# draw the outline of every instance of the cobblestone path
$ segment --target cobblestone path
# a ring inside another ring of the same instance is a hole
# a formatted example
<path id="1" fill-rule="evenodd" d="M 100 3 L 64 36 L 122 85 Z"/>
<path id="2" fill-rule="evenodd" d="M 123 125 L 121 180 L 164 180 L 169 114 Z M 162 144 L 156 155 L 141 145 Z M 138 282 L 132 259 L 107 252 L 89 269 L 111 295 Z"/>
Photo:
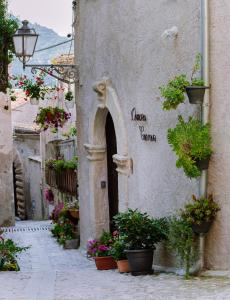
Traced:
<path id="1" fill-rule="evenodd" d="M 149 276 L 142 276 L 136 277 L 120 274 L 116 271 L 97 271 L 93 262 L 87 259 L 82 251 L 78 250 L 63 250 L 55 241 L 52 237 L 48 228 L 49 222 L 19 222 L 12 232 L 7 233 L 7 236 L 12 238 L 17 242 L 24 246 L 31 245 L 31 248 L 20 256 L 21 272 L 0 272 L 0 300 L 111 300 L 132 300 L 158 300 L 162 299 L 166 300 L 175 299 L 230 299 L 230 278 L 226 277 L 220 278 L 199 278 L 187 281 L 184 280 L 180 277 L 170 274 L 161 274 Z"/>

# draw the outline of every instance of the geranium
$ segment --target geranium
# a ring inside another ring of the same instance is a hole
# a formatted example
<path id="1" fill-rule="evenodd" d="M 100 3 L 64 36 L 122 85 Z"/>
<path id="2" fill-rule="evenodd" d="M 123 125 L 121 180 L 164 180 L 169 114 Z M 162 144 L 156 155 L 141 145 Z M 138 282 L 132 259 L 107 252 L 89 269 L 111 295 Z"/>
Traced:
<path id="1" fill-rule="evenodd" d="M 55 131 L 57 131 L 58 127 L 60 127 L 62 128 L 69 118 L 70 120 L 71 114 L 66 112 L 65 110 L 58 107 L 52 107 L 51 106 L 44 108 L 40 108 L 40 110 L 36 117 L 36 121 L 35 119 L 36 124 L 40 126 L 41 129 L 46 130 L 49 128 L 51 128 Z"/>
<path id="2" fill-rule="evenodd" d="M 54 202 L 54 195 L 51 189 L 47 188 L 46 188 L 44 192 L 44 194 L 45 198 L 48 203 L 53 204 Z"/>
<path id="3" fill-rule="evenodd" d="M 53 210 L 51 214 L 51 217 L 50 218 L 54 223 L 58 221 L 60 213 L 61 213 L 64 207 L 64 203 L 60 203 L 56 205 Z"/>
<path id="4" fill-rule="evenodd" d="M 44 80 L 45 76 L 44 73 L 40 73 L 42 74 L 38 75 L 32 79 L 27 78 L 27 76 L 26 75 L 17 77 L 18 76 L 12 77 L 14 78 L 12 79 L 17 81 L 15 85 L 20 88 L 25 92 L 26 97 L 35 98 L 39 100 L 40 99 L 44 100 L 46 94 L 49 90 L 48 88 L 44 86 Z"/>
<path id="5" fill-rule="evenodd" d="M 100 241 L 95 239 L 91 239 L 93 240 L 88 240 L 87 245 L 87 254 L 91 257 L 99 257 L 110 256 L 111 247 L 100 243 Z"/>

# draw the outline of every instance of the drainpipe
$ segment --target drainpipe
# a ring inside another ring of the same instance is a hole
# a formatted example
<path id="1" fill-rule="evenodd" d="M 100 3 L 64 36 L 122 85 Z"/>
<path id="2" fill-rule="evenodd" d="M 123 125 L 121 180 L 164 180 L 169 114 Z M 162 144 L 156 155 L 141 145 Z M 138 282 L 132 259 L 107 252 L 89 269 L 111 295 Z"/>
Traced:
<path id="1" fill-rule="evenodd" d="M 209 59 L 210 61 L 209 52 L 209 0 L 201 0 L 201 43 L 202 49 L 201 47 L 202 57 L 202 76 L 204 80 L 206 86 L 210 86 L 209 67 Z M 205 236 L 200 234 L 199 239 L 199 249 L 200 255 L 199 260 L 191 271 L 191 273 L 195 274 L 201 272 L 204 267 L 204 260 L 205 240 Z M 204 125 L 209 121 L 210 94 L 210 90 L 206 89 L 204 101 L 202 108 L 201 115 L 201 119 Z M 203 171 L 202 172 L 200 180 L 199 191 L 200 196 L 207 196 L 207 181 L 208 177 L 207 170 Z"/>

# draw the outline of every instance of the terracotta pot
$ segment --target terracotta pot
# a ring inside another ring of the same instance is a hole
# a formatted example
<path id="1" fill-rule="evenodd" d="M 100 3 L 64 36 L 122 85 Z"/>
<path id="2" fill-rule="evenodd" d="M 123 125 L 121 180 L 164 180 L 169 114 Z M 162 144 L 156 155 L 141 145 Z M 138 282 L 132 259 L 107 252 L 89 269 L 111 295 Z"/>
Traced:
<path id="1" fill-rule="evenodd" d="M 75 209 L 69 209 L 69 211 L 70 215 L 74 218 L 79 219 L 79 210 Z"/>
<path id="2" fill-rule="evenodd" d="M 211 221 L 207 222 L 202 222 L 202 223 L 198 225 L 199 224 L 192 224 L 191 226 L 194 233 L 199 234 L 204 234 L 208 233 L 213 222 Z"/>
<path id="3" fill-rule="evenodd" d="M 30 98 L 30 104 L 33 105 L 38 105 L 39 103 L 39 99 L 34 98 Z"/>
<path id="4" fill-rule="evenodd" d="M 190 86 L 186 87 L 186 92 L 188 96 L 190 104 L 202 104 L 204 99 L 205 91 L 208 87 L 202 86 Z"/>
<path id="5" fill-rule="evenodd" d="M 125 252 L 127 255 L 128 260 L 131 272 L 132 275 L 136 276 L 141 275 L 145 275 L 152 274 L 153 272 L 152 268 L 153 260 L 153 249 L 142 249 L 140 250 L 125 250 Z"/>
<path id="6" fill-rule="evenodd" d="M 106 257 L 95 257 L 94 260 L 95 258 L 95 263 L 98 270 L 104 270 L 115 269 L 117 268 L 117 264 L 115 260 L 114 261 L 113 257 L 109 256 L 104 256 Z"/>
<path id="7" fill-rule="evenodd" d="M 202 171 L 203 170 L 207 170 L 209 166 L 210 156 L 205 159 L 200 160 L 196 160 L 196 165 L 198 169 Z"/>
<path id="8" fill-rule="evenodd" d="M 117 261 L 117 263 L 118 269 L 120 273 L 126 273 L 130 272 L 130 267 L 128 261 L 129 260 L 121 260 Z"/>

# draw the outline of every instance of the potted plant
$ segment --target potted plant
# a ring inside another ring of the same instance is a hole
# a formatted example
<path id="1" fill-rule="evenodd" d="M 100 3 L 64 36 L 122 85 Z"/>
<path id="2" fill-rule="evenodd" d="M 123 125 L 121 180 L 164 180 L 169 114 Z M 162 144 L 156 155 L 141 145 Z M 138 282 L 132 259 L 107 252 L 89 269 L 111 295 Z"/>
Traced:
<path id="1" fill-rule="evenodd" d="M 197 54 L 196 56 L 195 63 L 193 67 L 193 69 L 191 79 L 191 84 L 188 86 L 186 86 L 186 92 L 189 99 L 189 102 L 192 104 L 200 104 L 200 106 L 203 102 L 204 97 L 205 93 L 205 90 L 209 88 L 210 87 L 205 86 L 204 81 L 202 78 L 198 77 L 193 77 L 199 72 L 200 74 L 201 64 L 201 54 Z"/>
<path id="2" fill-rule="evenodd" d="M 111 249 L 111 254 L 117 263 L 117 266 L 120 273 L 125 273 L 130 272 L 130 269 L 126 253 L 125 252 L 125 244 L 122 238 L 118 235 L 117 235 Z"/>
<path id="3" fill-rule="evenodd" d="M 65 204 L 65 208 L 67 209 L 71 216 L 72 217 L 76 219 L 79 219 L 79 202 L 76 198 L 74 201 L 69 202 Z"/>
<path id="4" fill-rule="evenodd" d="M 68 109 L 72 109 L 74 106 L 74 97 L 73 92 L 69 90 L 65 95 L 65 104 Z"/>
<path id="5" fill-rule="evenodd" d="M 198 234 L 206 234 L 209 230 L 217 213 L 220 209 L 219 205 L 213 200 L 213 196 L 211 195 L 207 196 L 209 197 L 204 197 L 196 198 L 193 194 L 192 198 L 193 202 L 187 203 L 184 208 L 181 212 L 181 216 L 190 224 L 194 232 Z"/>
<path id="6" fill-rule="evenodd" d="M 165 219 L 154 219 L 149 217 L 146 213 L 142 213 L 136 210 L 129 209 L 125 212 L 120 213 L 114 217 L 115 224 L 119 233 L 125 244 L 125 252 L 127 256 L 132 275 L 141 275 L 152 274 L 153 254 L 156 244 L 165 239 L 166 237 L 167 225 Z"/>
<path id="7" fill-rule="evenodd" d="M 167 244 L 169 249 L 175 251 L 176 256 L 178 259 L 180 264 L 184 269 L 184 275 L 185 279 L 189 279 L 190 275 L 190 268 L 193 263 L 197 260 L 199 252 L 198 252 L 196 236 L 194 234 L 190 225 L 184 218 L 176 217 L 172 217 L 169 221 L 169 226 L 167 240 Z"/>
<path id="8" fill-rule="evenodd" d="M 97 240 L 98 239 L 89 240 L 87 243 L 87 254 L 95 260 L 95 264 L 98 270 L 103 270 L 116 269 L 117 265 L 114 259 L 111 254 L 111 250 L 113 242 L 113 238 L 111 234 L 107 232 L 103 232 L 102 236 Z"/>
<path id="9" fill-rule="evenodd" d="M 44 85 L 44 76 L 43 74 L 39 74 L 41 75 L 35 77 L 35 80 L 30 79 L 25 76 L 22 76 L 18 78 L 17 77 L 13 78 L 18 80 L 19 81 L 15 84 L 20 88 L 22 88 L 25 93 L 26 97 L 29 97 L 30 99 L 30 103 L 33 105 L 38 105 L 41 98 L 43 101 L 48 90 Z"/>
<path id="10" fill-rule="evenodd" d="M 181 115 L 178 118 L 179 122 L 174 129 L 168 129 L 168 142 L 171 147 L 178 157 L 176 164 L 177 168 L 183 168 L 185 173 L 188 177 L 193 178 L 197 177 L 201 175 L 201 170 L 207 169 L 212 152 L 211 143 L 210 125 L 208 124 L 203 125 L 200 121 L 190 117 L 188 122 L 185 122 Z"/>
<path id="11" fill-rule="evenodd" d="M 51 128 L 53 132 L 57 132 L 57 131 L 59 127 L 62 128 L 66 122 L 70 119 L 71 114 L 66 112 L 64 109 L 57 107 L 53 107 L 49 106 L 44 108 L 40 107 L 35 121 L 37 125 L 39 125 L 41 129 L 45 131 L 46 130 L 49 128 Z"/>
<path id="12" fill-rule="evenodd" d="M 208 87 L 204 86 L 204 80 L 198 77 L 194 77 L 200 70 L 201 55 L 197 54 L 190 82 L 185 74 L 183 74 L 176 76 L 167 83 L 169 84 L 159 87 L 161 95 L 165 100 L 163 103 L 163 109 L 166 110 L 176 109 L 180 103 L 184 103 L 185 97 L 185 92 L 187 93 L 190 103 L 201 104 L 203 103 L 203 100 L 205 91 Z"/>

